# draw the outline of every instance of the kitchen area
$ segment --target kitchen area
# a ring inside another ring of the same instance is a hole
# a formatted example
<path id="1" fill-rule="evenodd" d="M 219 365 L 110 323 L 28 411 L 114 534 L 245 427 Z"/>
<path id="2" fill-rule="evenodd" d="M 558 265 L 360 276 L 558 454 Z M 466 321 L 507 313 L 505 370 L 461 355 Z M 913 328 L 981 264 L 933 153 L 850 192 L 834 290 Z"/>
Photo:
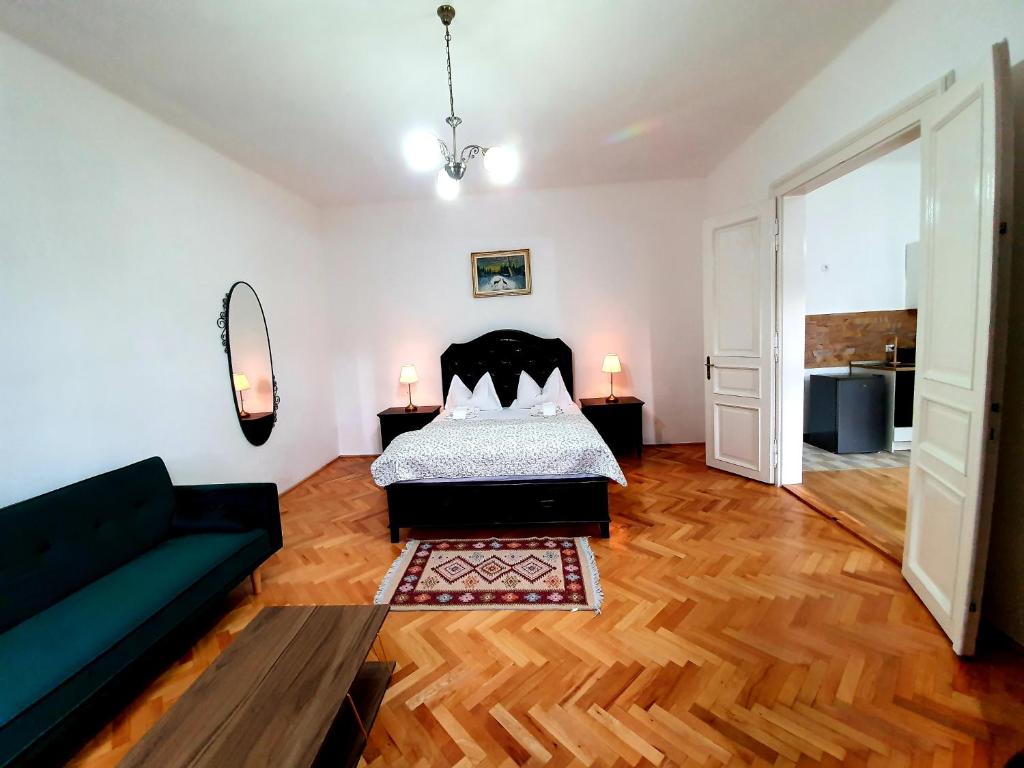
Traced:
<path id="1" fill-rule="evenodd" d="M 805 417 L 805 444 L 829 453 L 826 458 L 813 451 L 805 451 L 804 471 L 847 466 L 865 467 L 902 465 L 905 458 L 890 455 L 910 450 L 913 437 L 913 402 L 915 367 L 916 309 L 896 311 L 807 316 L 807 335 Z"/>
<path id="2" fill-rule="evenodd" d="M 920 172 L 919 141 L 914 141 L 805 195 L 804 268 L 805 291 L 803 481 L 787 489 L 897 562 L 902 560 L 910 456 L 912 447 L 917 321 Z"/>

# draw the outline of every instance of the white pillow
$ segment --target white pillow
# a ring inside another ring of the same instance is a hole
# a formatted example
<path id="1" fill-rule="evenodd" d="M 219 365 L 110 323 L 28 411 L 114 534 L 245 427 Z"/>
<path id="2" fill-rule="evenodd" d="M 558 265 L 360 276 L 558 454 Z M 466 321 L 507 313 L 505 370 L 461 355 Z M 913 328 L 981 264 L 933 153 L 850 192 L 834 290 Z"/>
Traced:
<path id="1" fill-rule="evenodd" d="M 538 403 L 542 390 L 527 372 L 522 371 L 519 380 L 517 388 L 517 397 L 513 403 L 513 407 L 520 408 L 529 408 Z"/>
<path id="2" fill-rule="evenodd" d="M 554 403 L 565 410 L 567 404 L 572 406 L 573 402 L 567 391 L 559 369 L 556 367 L 549 376 L 543 388 L 539 387 L 533 378 L 525 371 L 521 372 L 517 390 L 517 397 L 512 406 L 519 408 L 528 408 L 548 402 Z"/>
<path id="3" fill-rule="evenodd" d="M 464 406 L 478 409 L 482 411 L 501 410 L 501 404 L 489 372 L 485 374 L 479 379 L 472 393 L 457 375 L 453 377 L 445 404 L 445 411 L 452 411 L 455 407 Z"/>
<path id="4" fill-rule="evenodd" d="M 457 406 L 466 406 L 471 398 L 473 393 L 468 388 L 462 381 L 460 377 L 456 375 L 451 381 L 445 403 L 445 410 L 449 412 L 453 411 Z"/>
<path id="5" fill-rule="evenodd" d="M 467 406 L 479 408 L 482 411 L 502 410 L 502 406 L 491 377 L 490 373 L 485 373 L 480 379 L 474 388 L 472 396 Z"/>
<path id="6" fill-rule="evenodd" d="M 549 377 L 548 381 L 545 385 L 545 392 L 553 379 L 557 380 L 559 394 L 558 398 L 554 401 L 563 411 L 575 406 L 574 400 L 568 392 L 559 369 L 555 368 Z"/>

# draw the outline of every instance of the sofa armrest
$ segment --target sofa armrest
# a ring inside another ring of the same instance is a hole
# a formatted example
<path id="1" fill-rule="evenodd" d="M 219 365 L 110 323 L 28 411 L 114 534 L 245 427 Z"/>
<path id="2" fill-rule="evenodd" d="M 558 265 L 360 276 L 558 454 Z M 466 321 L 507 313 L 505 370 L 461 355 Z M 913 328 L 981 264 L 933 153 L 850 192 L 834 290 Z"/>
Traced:
<path id="1" fill-rule="evenodd" d="M 181 533 L 204 532 L 234 532 L 259 529 L 265 529 L 275 550 L 282 546 L 279 500 L 276 483 L 239 483 L 238 484 L 184 485 L 174 487 L 176 506 L 172 522 L 173 531 Z"/>

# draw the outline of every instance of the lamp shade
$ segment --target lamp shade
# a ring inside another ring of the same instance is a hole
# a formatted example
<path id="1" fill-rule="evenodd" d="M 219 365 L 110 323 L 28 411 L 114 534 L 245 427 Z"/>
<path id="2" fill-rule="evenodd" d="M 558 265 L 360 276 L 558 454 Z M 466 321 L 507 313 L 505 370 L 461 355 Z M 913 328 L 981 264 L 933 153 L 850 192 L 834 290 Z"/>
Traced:
<path id="1" fill-rule="evenodd" d="M 418 381 L 418 377 L 416 369 L 414 365 L 408 364 L 410 365 L 403 365 L 400 374 L 400 383 L 409 384 L 414 383 Z"/>
<path id="2" fill-rule="evenodd" d="M 248 390 L 252 387 L 245 373 L 237 373 L 233 375 L 234 387 L 236 391 L 243 391 Z"/>
<path id="3" fill-rule="evenodd" d="M 617 354 L 607 354 L 604 359 L 602 367 L 602 372 L 607 373 L 621 373 L 621 365 Z"/>

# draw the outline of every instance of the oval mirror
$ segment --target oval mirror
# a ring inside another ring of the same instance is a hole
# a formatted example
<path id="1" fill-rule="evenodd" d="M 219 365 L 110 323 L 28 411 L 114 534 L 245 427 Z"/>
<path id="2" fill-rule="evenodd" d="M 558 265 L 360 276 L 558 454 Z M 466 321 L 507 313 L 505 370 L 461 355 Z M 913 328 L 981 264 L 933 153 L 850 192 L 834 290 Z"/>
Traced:
<path id="1" fill-rule="evenodd" d="M 235 410 L 242 432 L 251 444 L 259 446 L 267 441 L 275 424 L 279 400 L 266 321 L 260 301 L 252 286 L 242 280 L 232 285 L 225 297 L 218 324 L 222 329 L 222 342 L 228 358 L 230 387 Z"/>

